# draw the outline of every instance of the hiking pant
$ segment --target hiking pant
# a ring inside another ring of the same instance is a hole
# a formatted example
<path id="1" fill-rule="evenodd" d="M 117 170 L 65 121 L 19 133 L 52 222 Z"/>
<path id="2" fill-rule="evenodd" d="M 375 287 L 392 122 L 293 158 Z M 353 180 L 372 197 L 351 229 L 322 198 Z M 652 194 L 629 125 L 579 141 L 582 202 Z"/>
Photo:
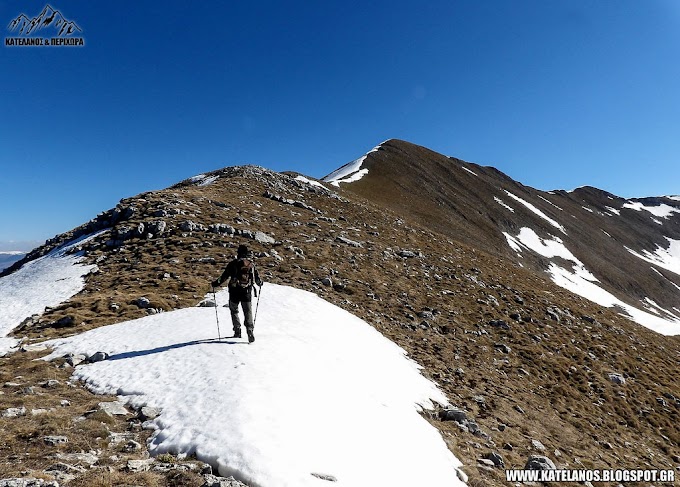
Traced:
<path id="1" fill-rule="evenodd" d="M 240 303 L 244 314 L 246 330 L 252 333 L 254 329 L 252 307 L 252 301 L 241 301 Z M 231 314 L 233 329 L 235 334 L 240 334 L 241 326 L 239 315 L 239 301 L 230 300 L 229 307 Z"/>

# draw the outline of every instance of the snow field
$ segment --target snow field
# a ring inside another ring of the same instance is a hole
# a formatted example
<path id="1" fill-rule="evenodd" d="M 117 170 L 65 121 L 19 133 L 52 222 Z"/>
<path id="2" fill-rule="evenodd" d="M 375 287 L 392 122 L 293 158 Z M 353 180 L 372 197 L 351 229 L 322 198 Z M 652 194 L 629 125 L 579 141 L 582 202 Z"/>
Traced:
<path id="1" fill-rule="evenodd" d="M 84 276 L 93 270 L 97 266 L 80 264 L 82 256 L 75 254 L 67 254 L 74 246 L 83 243 L 98 234 L 85 236 L 56 249 L 44 256 L 27 263 L 20 269 L 7 276 L 0 278 L 0 337 L 4 337 L 20 324 L 26 318 L 38 313 L 42 313 L 46 307 L 57 306 L 82 290 L 84 286 Z"/>
<path id="2" fill-rule="evenodd" d="M 405 356 L 405 352 L 360 319 L 308 292 L 271 284 L 265 284 L 255 330 L 256 342 L 250 345 L 243 339 L 214 340 L 217 334 L 215 308 L 193 308 L 164 313 L 89 331 L 80 335 L 51 342 L 53 358 L 69 353 L 107 352 L 112 356 L 106 361 L 76 367 L 75 375 L 97 393 L 116 394 L 136 406 L 149 405 L 161 408 L 163 412 L 153 423 L 155 430 L 149 446 L 152 454 L 171 453 L 196 456 L 218 467 L 221 475 L 231 475 L 253 486 L 322 486 L 328 483 L 311 474 L 334 475 L 337 486 L 449 486 L 464 485 L 457 477 L 459 462 L 447 448 L 438 431 L 419 415 L 419 410 L 448 402 L 441 391 L 419 373 L 419 366 Z M 231 335 L 229 309 L 219 306 L 220 326 Z M 218 293 L 218 302 L 227 303 L 227 292 Z"/>

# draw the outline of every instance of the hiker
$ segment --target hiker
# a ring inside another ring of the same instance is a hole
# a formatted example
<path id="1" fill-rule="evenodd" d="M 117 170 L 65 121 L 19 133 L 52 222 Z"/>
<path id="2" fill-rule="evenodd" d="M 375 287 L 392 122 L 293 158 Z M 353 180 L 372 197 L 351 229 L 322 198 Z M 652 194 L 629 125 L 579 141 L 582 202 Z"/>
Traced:
<path id="1" fill-rule="evenodd" d="M 219 278 L 212 282 L 213 289 L 219 287 L 223 282 L 228 281 L 229 299 L 229 307 L 231 315 L 234 333 L 234 338 L 241 338 L 241 325 L 238 308 L 240 303 L 244 314 L 246 331 L 250 343 L 254 342 L 254 329 L 251 291 L 254 284 L 261 288 L 263 283 L 254 264 L 250 258 L 250 254 L 246 245 L 239 245 L 237 252 L 237 257 L 228 263 L 224 272 Z M 257 297 L 257 289 L 255 289 L 255 294 Z"/>

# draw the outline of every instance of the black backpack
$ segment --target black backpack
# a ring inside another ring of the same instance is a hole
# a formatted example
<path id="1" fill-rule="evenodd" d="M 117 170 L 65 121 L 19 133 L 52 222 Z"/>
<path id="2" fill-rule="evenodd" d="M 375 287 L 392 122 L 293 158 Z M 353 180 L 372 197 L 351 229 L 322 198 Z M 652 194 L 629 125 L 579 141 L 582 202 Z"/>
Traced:
<path id="1" fill-rule="evenodd" d="M 242 258 L 237 260 L 237 268 L 236 275 L 233 279 L 235 287 L 240 287 L 246 289 L 250 288 L 253 284 L 253 280 L 254 268 L 252 261 L 246 258 Z"/>

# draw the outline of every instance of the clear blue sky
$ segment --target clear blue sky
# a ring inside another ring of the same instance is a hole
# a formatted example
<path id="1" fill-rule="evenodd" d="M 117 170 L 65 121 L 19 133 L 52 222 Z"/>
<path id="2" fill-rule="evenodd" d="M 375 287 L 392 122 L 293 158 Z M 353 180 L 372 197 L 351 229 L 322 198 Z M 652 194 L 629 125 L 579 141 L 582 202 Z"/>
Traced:
<path id="1" fill-rule="evenodd" d="M 389 138 L 400 138 L 476 163 L 495 166 L 521 182 L 540 189 L 570 189 L 587 183 L 626 197 L 680 193 L 680 4 L 674 0 L 624 0 L 388 1 L 130 2 L 116 3 L 87 0 L 50 0 L 50 4 L 83 29 L 85 48 L 6 47 L 9 22 L 21 14 L 38 16 L 45 1 L 0 1 L 0 27 L 3 31 L 0 59 L 0 240 L 43 240 L 82 223 L 126 197 L 167 186 L 192 175 L 230 165 L 251 163 L 277 170 L 295 170 L 319 178 Z"/>

